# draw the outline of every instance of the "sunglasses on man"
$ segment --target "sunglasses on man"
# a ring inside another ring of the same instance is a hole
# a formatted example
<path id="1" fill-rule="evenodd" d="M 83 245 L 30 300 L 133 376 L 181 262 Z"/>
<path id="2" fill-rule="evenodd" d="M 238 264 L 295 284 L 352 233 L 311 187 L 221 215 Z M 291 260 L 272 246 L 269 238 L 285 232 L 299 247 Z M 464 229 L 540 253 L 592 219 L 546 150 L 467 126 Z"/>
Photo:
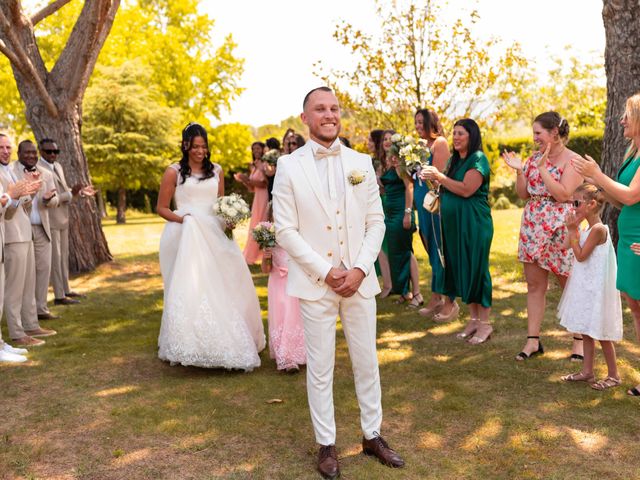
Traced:
<path id="1" fill-rule="evenodd" d="M 43 149 L 43 151 L 47 154 L 51 155 L 52 154 L 58 155 L 60 153 L 60 149 Z"/>

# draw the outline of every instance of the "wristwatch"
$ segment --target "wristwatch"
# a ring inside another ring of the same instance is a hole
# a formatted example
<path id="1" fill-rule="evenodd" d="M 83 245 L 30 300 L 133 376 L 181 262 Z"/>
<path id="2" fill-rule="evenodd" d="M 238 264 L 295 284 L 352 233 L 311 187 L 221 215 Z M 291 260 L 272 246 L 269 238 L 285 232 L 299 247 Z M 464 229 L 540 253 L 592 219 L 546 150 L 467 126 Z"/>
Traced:
<path id="1" fill-rule="evenodd" d="M 404 211 L 404 213 L 409 214 L 412 212 L 412 208 L 405 208 Z"/>

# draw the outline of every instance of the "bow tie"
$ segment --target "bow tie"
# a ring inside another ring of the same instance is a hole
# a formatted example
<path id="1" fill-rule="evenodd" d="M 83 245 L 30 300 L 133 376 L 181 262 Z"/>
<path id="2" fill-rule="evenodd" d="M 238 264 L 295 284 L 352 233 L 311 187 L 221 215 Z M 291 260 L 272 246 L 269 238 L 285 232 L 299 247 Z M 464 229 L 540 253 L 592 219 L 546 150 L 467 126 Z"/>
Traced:
<path id="1" fill-rule="evenodd" d="M 317 160 L 330 157 L 333 156 L 338 156 L 340 153 L 340 147 L 341 146 L 337 145 L 328 149 L 323 147 L 322 146 L 317 149 L 313 157 Z"/>

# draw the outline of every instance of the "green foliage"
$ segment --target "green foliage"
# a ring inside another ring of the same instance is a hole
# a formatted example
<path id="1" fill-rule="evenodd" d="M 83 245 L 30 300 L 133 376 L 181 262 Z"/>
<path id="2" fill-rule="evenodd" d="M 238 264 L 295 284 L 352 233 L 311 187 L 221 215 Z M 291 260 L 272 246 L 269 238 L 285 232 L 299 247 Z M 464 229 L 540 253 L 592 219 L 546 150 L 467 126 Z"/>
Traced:
<path id="1" fill-rule="evenodd" d="M 355 137 L 366 137 L 366 130 L 373 128 L 392 128 L 406 132 L 413 131 L 413 113 L 417 108 L 432 107 L 446 120 L 462 116 L 482 117 L 484 112 L 497 110 L 506 99 L 505 94 L 521 83 L 522 73 L 529 63 L 522 55 L 518 43 L 504 48 L 496 39 L 482 40 L 472 33 L 479 18 L 475 10 L 464 19 L 460 18 L 446 23 L 441 10 L 442 3 L 435 0 L 410 0 L 406 2 L 376 2 L 380 25 L 369 33 L 343 22 L 336 27 L 334 38 L 352 52 L 354 65 L 352 69 L 323 71 L 321 62 L 317 64 L 319 76 L 339 92 L 343 110 L 353 112 L 364 124 L 355 129 Z"/>
<path id="2" fill-rule="evenodd" d="M 251 161 L 251 155 L 250 146 L 254 139 L 250 126 L 244 125 L 237 123 L 223 124 L 209 130 L 208 135 L 212 161 L 221 165 L 226 173 L 236 170 L 244 170 Z"/>
<path id="3" fill-rule="evenodd" d="M 151 70 L 133 61 L 117 67 L 102 67 L 98 76 L 87 91 L 85 100 L 86 112 L 84 117 L 83 142 L 94 181 L 104 189 L 115 190 L 122 188 L 133 190 L 141 188 L 155 188 L 159 183 L 162 173 L 176 153 L 179 140 L 174 133 L 178 131 L 173 110 L 161 104 L 160 94 L 151 84 Z"/>

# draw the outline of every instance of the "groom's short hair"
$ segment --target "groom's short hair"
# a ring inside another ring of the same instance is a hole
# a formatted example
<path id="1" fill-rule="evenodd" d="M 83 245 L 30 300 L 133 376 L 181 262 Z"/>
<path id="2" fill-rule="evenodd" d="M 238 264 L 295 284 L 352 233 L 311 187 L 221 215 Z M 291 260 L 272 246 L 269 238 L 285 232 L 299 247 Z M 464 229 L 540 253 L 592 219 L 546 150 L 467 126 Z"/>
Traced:
<path id="1" fill-rule="evenodd" d="M 303 110 L 305 108 L 309 98 L 314 92 L 319 91 L 323 91 L 333 93 L 332 89 L 326 86 L 322 86 L 313 89 L 306 94 L 303 101 Z"/>

